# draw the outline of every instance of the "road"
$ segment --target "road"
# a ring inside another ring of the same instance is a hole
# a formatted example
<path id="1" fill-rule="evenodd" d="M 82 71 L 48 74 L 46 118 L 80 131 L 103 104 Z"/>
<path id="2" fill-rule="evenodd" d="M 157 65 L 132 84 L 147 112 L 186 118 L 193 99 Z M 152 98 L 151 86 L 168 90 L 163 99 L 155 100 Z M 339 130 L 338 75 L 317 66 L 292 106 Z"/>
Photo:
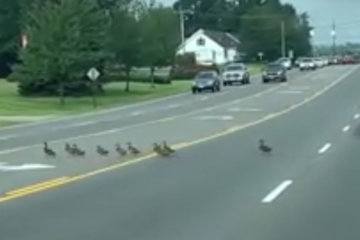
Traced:
<path id="1" fill-rule="evenodd" d="M 307 73 L 292 72 L 289 84 L 262 85 L 256 80 L 252 86 L 226 89 L 221 95 L 179 96 L 157 102 L 72 119 L 2 130 L 1 135 L 25 136 L 5 141 L 0 152 L 1 161 L 20 164 L 30 160 L 54 165 L 55 169 L 20 172 L 0 172 L 1 186 L 4 192 L 42 180 L 64 176 L 75 176 L 75 180 L 61 187 L 0 203 L 0 238 L 5 240 L 80 239 L 118 239 L 154 240 L 171 239 L 247 239 L 251 240 L 312 239 L 356 239 L 360 238 L 358 203 L 360 199 L 360 164 L 359 160 L 360 120 L 359 69 L 355 66 L 338 66 Z M 79 142 L 89 151 L 94 144 L 100 143 L 110 148 L 115 140 L 123 142 L 130 138 L 145 150 L 153 141 L 167 139 L 179 149 L 175 157 L 168 159 L 153 157 L 82 179 L 84 173 L 115 164 L 119 161 L 114 155 L 104 160 L 91 153 L 84 159 L 70 159 L 64 154 L 54 160 L 44 159 L 39 145 L 45 137 L 59 153 L 64 142 L 70 140 Z M 261 154 L 257 148 L 257 141 L 263 137 L 274 149 L 273 154 Z"/>

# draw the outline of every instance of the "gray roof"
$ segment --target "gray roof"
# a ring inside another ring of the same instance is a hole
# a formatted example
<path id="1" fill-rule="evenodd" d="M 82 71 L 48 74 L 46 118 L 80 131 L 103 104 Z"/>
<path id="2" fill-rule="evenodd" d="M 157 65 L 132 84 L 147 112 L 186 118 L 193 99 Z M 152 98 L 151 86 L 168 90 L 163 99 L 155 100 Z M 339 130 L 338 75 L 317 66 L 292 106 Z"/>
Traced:
<path id="1" fill-rule="evenodd" d="M 229 33 L 217 31 L 209 30 L 204 30 L 204 34 L 216 42 L 220 45 L 226 48 L 236 48 L 239 46 L 240 42 L 236 37 Z"/>

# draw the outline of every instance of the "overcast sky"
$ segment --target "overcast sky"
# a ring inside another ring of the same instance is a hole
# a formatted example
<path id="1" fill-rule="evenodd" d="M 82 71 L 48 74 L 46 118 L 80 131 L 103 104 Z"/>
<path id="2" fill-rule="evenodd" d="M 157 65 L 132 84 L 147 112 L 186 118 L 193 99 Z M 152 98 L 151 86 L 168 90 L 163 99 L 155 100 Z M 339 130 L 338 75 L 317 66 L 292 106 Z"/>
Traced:
<path id="1" fill-rule="evenodd" d="M 311 22 L 315 29 L 315 43 L 320 44 L 329 44 L 332 42 L 330 32 L 331 34 L 331 25 L 333 20 L 335 20 L 337 27 L 337 34 L 338 42 L 344 43 L 345 42 L 360 42 L 360 0 L 284 0 L 282 1 L 291 3 L 301 12 L 308 12 L 311 18 Z M 176 0 L 159 0 L 166 4 L 173 4 Z"/>

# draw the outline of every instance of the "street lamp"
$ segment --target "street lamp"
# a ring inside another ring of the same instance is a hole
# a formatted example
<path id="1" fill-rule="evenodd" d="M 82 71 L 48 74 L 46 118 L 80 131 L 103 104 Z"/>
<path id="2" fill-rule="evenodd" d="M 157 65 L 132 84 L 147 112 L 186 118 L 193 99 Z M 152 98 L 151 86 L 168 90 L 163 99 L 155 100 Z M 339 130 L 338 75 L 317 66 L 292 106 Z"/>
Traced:
<path id="1" fill-rule="evenodd" d="M 309 33 L 311 38 L 312 51 L 312 55 L 314 58 L 315 54 L 315 47 L 314 43 L 315 31 L 313 28 L 312 31 L 311 29 Z"/>

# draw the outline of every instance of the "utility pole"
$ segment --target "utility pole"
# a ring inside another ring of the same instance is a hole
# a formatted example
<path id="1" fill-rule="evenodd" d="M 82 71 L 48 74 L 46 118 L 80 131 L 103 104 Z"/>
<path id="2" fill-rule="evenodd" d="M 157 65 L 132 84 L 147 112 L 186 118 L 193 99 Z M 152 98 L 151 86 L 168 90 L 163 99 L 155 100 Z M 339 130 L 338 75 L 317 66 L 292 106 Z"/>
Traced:
<path id="1" fill-rule="evenodd" d="M 334 20 L 333 21 L 332 26 L 331 37 L 332 35 L 333 47 L 333 56 L 337 55 L 336 54 L 336 43 L 337 37 L 336 28 L 336 24 Z"/>
<path id="2" fill-rule="evenodd" d="M 181 40 L 181 44 L 183 44 L 185 40 L 185 13 L 182 8 L 180 4 L 179 10 L 180 22 L 180 28 Z"/>
<path id="3" fill-rule="evenodd" d="M 282 19 L 281 24 L 281 51 L 282 57 L 286 57 L 286 32 L 285 23 Z"/>

